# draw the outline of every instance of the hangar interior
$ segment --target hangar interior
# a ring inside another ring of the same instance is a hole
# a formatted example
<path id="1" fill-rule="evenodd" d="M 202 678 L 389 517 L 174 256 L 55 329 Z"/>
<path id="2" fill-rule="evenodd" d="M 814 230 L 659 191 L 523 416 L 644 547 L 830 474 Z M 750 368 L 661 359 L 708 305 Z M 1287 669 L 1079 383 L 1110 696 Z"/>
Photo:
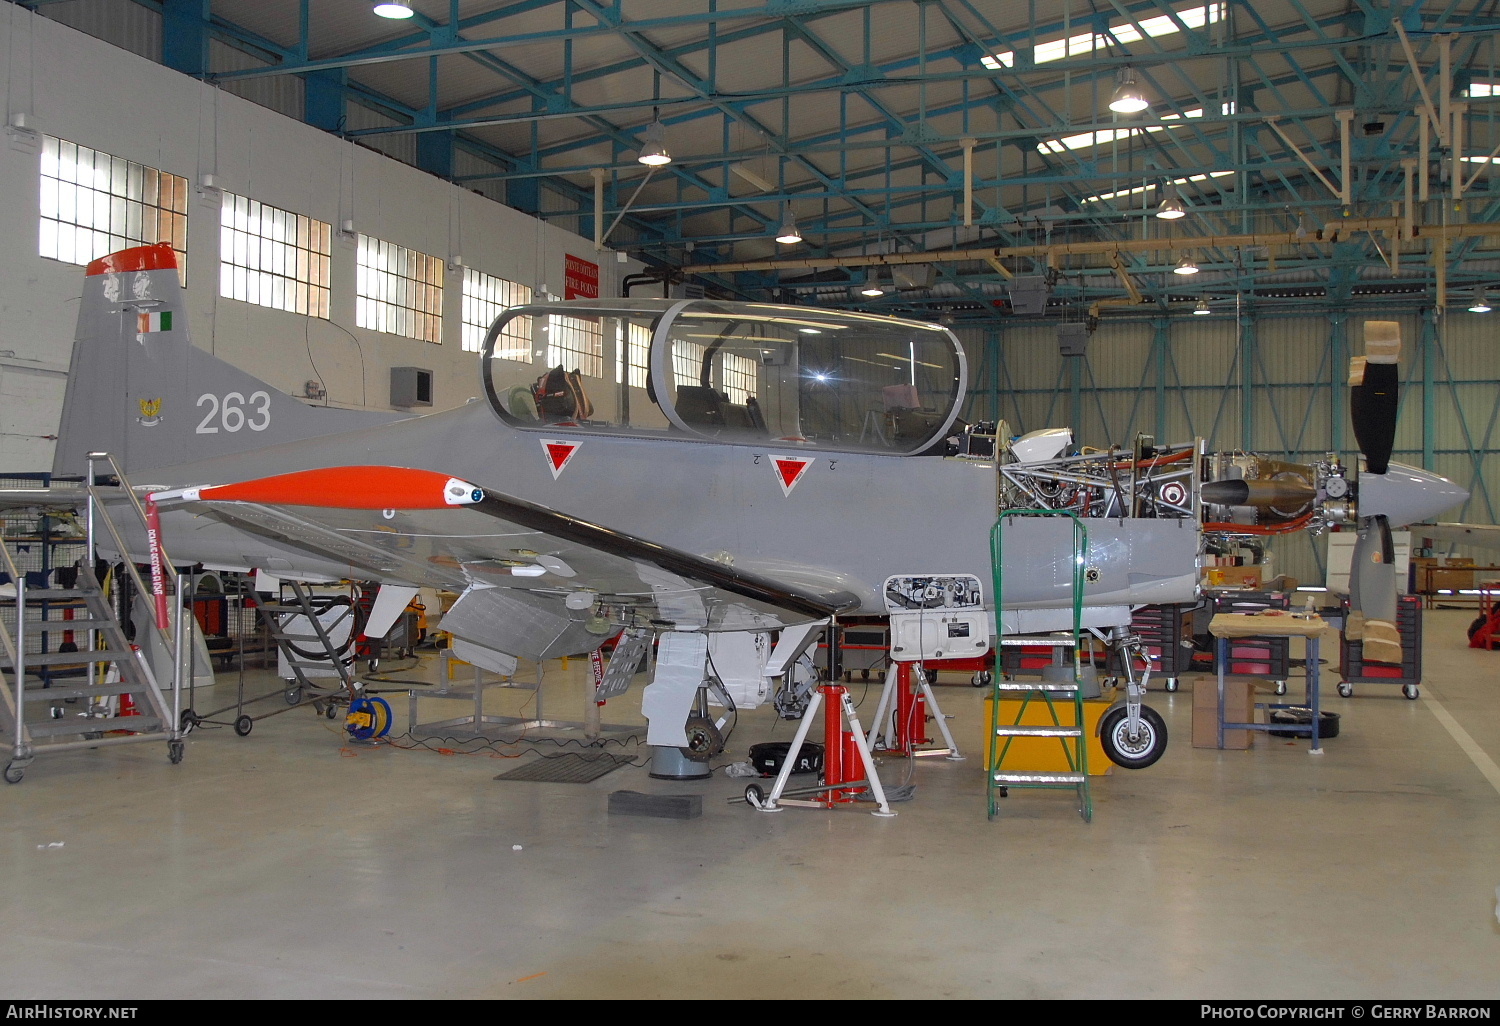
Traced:
<path id="1" fill-rule="evenodd" d="M 1469 496 L 1439 519 L 1491 526 L 1499 387 L 1488 299 L 1500 294 L 1498 13 L 1493 2 L 988 3 L 981 0 L 616 0 L 416 0 L 407 19 L 380 18 L 364 0 L 20 0 L 0 8 L 6 118 L 0 213 L 0 477 L 51 471 L 87 263 L 126 247 L 166 242 L 176 255 L 191 344 L 314 408 L 404 414 L 455 410 L 482 394 L 479 351 L 492 322 L 512 305 L 589 296 L 760 303 L 906 318 L 952 331 L 968 368 L 957 417 L 1011 435 L 1067 426 L 1078 447 L 1187 444 L 1290 462 L 1359 461 L 1347 373 L 1371 320 L 1398 325 L 1400 399 L 1391 457 L 1450 479 Z M 1467 645 L 1493 553 L 1412 534 L 1413 590 L 1453 567 L 1449 596 L 1423 596 L 1421 697 L 1376 682 L 1336 695 L 1338 645 L 1323 646 L 1323 702 L 1344 724 L 1316 758 L 1304 738 L 1256 734 L 1247 751 L 1194 747 L 1196 681 L 1149 694 L 1171 738 L 1166 759 L 1097 776 L 1090 823 L 1059 795 L 1014 793 L 986 818 L 987 691 L 948 671 L 934 690 L 966 760 L 882 758 L 897 817 L 878 819 L 858 805 L 764 815 L 735 803 L 742 780 L 657 780 L 637 730 L 629 764 L 588 783 L 495 781 L 514 758 L 556 754 L 538 737 L 491 745 L 352 744 L 343 725 L 298 708 L 246 733 L 200 724 L 178 766 L 146 744 L 56 754 L 6 790 L 5 991 L 22 997 L 840 997 L 1475 998 L 1500 997 L 1500 766 L 1490 650 Z M 593 395 L 653 410 L 633 335 L 563 352 Z M 1300 531 L 1244 547 L 1268 578 L 1330 584 L 1329 534 Z M 587 717 L 588 659 L 522 659 L 515 680 L 544 676 L 551 716 Z M 684 821 L 607 814 L 616 790 L 701 796 L 702 817 Z M 421 647 L 384 682 L 400 738 L 409 687 L 442 686 L 450 662 Z M 742 715 L 715 770 L 798 728 L 767 705 Z M 951 497 L 931 493 L 912 505 L 932 538 L 949 531 Z M 541 718 L 540 690 L 496 693 L 506 715 Z M 644 730 L 634 691 L 605 705 L 605 718 Z M 881 683 L 856 676 L 850 692 L 862 716 L 873 715 Z M 228 706 L 245 677 L 228 670 L 210 694 Z M 140 410 L 142 418 L 200 418 L 201 408 Z M 1138 89 L 1146 105 L 1127 114 L 1109 106 Z M 853 535 L 872 505 L 840 512 Z"/>

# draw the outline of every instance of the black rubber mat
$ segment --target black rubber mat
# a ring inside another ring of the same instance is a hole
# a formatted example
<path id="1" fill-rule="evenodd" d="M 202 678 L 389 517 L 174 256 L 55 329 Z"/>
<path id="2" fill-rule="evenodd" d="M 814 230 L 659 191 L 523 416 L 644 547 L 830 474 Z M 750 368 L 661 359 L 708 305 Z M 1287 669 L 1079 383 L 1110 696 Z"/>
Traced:
<path id="1" fill-rule="evenodd" d="M 543 757 L 496 776 L 495 780 L 516 781 L 579 783 L 592 781 L 631 761 L 630 757 L 599 753 L 569 753 L 558 756 Z"/>

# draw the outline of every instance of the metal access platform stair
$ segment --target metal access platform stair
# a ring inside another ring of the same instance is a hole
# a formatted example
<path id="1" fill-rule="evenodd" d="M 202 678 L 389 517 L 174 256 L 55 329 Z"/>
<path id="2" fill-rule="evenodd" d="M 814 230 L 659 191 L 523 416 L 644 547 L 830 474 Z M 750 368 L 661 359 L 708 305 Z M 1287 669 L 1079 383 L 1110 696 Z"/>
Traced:
<path id="1" fill-rule="evenodd" d="M 129 641 L 95 573 L 95 528 L 100 524 L 110 533 L 117 552 L 127 551 L 119 531 L 101 499 L 105 490 L 95 484 L 93 460 L 114 461 L 104 454 L 92 454 L 88 486 L 88 555 L 77 563 L 73 587 L 30 586 L 6 547 L 0 546 L 1 570 L 10 576 L 16 590 L 13 598 L 0 599 L 0 747 L 9 751 L 3 779 L 18 784 L 37 757 L 48 753 L 164 740 L 171 763 L 180 763 L 185 751 L 180 709 L 181 679 L 180 638 L 173 640 L 164 628 L 153 626 L 178 671 L 165 691 L 141 649 Z M 28 652 L 28 632 L 38 625 L 32 614 L 40 603 L 81 603 L 88 615 L 67 620 L 70 629 L 86 639 L 77 651 Z M 38 669 L 76 666 L 84 671 L 76 685 L 31 678 Z M 152 593 L 133 563 L 123 564 L 142 595 Z M 145 514 L 116 466 L 115 476 L 144 522 Z M 48 718 L 27 717 L 27 709 L 45 703 L 50 714 Z M 164 579 L 158 576 L 157 586 L 164 589 Z"/>

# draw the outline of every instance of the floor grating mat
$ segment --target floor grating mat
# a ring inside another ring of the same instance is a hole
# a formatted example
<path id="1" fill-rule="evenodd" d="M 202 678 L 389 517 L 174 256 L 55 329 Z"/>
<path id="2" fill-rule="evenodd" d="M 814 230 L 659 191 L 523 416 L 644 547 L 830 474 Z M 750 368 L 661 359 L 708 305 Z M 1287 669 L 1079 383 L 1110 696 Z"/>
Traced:
<path id="1" fill-rule="evenodd" d="M 558 756 L 544 757 L 495 776 L 495 780 L 518 781 L 578 783 L 593 781 L 617 768 L 632 763 L 632 757 L 602 753 L 568 753 Z"/>

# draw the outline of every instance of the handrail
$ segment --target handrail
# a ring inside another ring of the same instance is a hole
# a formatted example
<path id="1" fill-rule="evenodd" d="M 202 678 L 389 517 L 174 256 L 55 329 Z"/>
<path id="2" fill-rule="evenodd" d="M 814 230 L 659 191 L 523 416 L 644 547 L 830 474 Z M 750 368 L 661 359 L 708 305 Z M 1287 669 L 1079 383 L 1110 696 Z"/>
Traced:
<path id="1" fill-rule="evenodd" d="M 3 558 L 5 571 L 10 577 L 17 590 L 17 598 L 18 618 L 24 614 L 20 609 L 21 590 L 24 585 L 24 578 L 14 561 L 7 545 L 0 539 L 0 554 Z M 3 641 L 6 655 L 13 667 L 18 666 L 16 645 L 8 628 L 0 620 L 0 637 Z"/>
<path id="2" fill-rule="evenodd" d="M 88 454 L 89 474 L 85 484 L 90 503 L 88 546 L 90 564 L 95 557 L 94 520 L 92 514 L 94 503 L 102 503 L 95 480 L 94 463 L 96 459 L 107 459 L 124 494 L 129 497 L 143 528 L 149 530 L 146 512 L 112 455 L 104 452 L 92 452 Z M 101 518 L 115 544 L 118 554 L 141 595 L 151 595 L 152 591 L 145 581 L 135 563 L 128 557 L 127 548 L 121 535 L 111 519 L 107 516 Z M 172 655 L 175 663 L 179 661 L 179 655 L 165 627 L 155 623 L 154 616 L 152 622 L 165 651 Z M 164 566 L 169 567 L 171 563 L 164 548 L 158 540 L 158 549 Z"/>

